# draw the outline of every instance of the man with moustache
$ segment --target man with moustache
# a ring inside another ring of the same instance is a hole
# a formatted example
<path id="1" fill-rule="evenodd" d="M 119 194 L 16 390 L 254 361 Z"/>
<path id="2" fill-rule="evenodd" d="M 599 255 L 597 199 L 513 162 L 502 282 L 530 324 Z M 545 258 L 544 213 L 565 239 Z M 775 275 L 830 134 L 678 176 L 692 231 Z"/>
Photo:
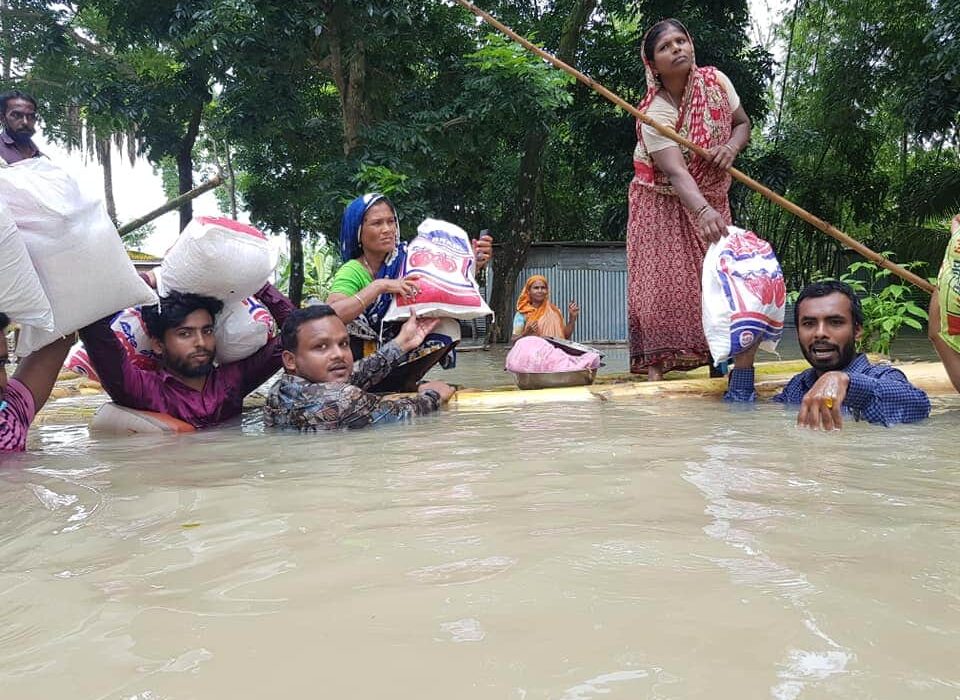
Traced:
<path id="1" fill-rule="evenodd" d="M 31 158 L 40 157 L 42 154 L 32 140 L 36 130 L 37 112 L 37 102 L 33 97 L 18 90 L 11 90 L 0 95 L 0 120 L 4 129 L 0 133 L 0 157 L 8 164 Z"/>
<path id="2" fill-rule="evenodd" d="M 856 420 L 862 419 L 887 426 L 918 421 L 929 416 L 930 401 L 923 391 L 911 385 L 902 372 L 888 364 L 871 365 L 865 354 L 856 354 L 855 344 L 862 332 L 863 317 L 860 302 L 849 285 L 836 281 L 823 281 L 808 285 L 798 297 L 794 311 L 799 343 L 803 354 L 812 367 L 794 377 L 774 400 L 782 403 L 801 405 L 796 424 L 800 427 L 828 430 L 842 429 L 843 413 L 852 414 Z M 753 364 L 757 346 L 735 357 L 725 398 L 730 401 L 747 402 L 755 400 Z"/>
<path id="3" fill-rule="evenodd" d="M 218 299 L 194 294 L 172 292 L 155 305 L 141 307 L 141 313 L 155 353 L 159 356 L 161 367 L 156 370 L 141 369 L 134 365 L 110 326 L 112 317 L 106 317 L 80 330 L 80 337 L 104 389 L 117 404 L 135 409 L 164 413 L 199 428 L 204 428 L 239 415 L 242 410 L 244 397 L 266 381 L 282 366 L 280 337 L 274 338 L 258 351 L 244 360 L 215 366 L 216 342 L 214 331 L 215 319 L 224 306 Z M 281 326 L 294 309 L 292 303 L 271 284 L 267 284 L 255 294 Z"/>

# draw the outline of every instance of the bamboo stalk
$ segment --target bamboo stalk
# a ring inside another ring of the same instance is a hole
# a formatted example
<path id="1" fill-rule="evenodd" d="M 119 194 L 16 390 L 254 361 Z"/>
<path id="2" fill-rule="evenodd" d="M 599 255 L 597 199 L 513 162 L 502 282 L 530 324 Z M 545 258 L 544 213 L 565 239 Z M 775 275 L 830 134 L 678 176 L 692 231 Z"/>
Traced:
<path id="1" fill-rule="evenodd" d="M 664 136 L 705 158 L 711 157 L 707 151 L 677 133 L 671 128 L 657 122 L 593 79 L 540 48 L 467 0 L 454 1 L 528 50 L 560 69 L 566 72 L 639 120 L 655 129 Z M 736 179 L 771 201 L 875 263 L 908 282 L 931 294 L 935 292 L 935 287 L 923 278 L 884 257 L 838 229 L 766 187 L 732 166 L 728 171 Z"/>
<path id="2" fill-rule="evenodd" d="M 223 181 L 222 177 L 218 174 L 203 184 L 169 201 L 165 204 L 143 216 L 129 222 L 118 228 L 118 234 L 123 237 L 154 219 L 170 211 L 177 209 L 183 204 L 221 185 Z"/>

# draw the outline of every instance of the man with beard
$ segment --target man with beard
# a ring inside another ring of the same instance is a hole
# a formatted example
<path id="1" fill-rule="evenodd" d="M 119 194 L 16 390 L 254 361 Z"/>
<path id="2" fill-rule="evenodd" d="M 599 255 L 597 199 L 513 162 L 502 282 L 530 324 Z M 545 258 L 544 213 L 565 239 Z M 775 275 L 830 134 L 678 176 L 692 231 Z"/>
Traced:
<path id="1" fill-rule="evenodd" d="M 80 330 L 80 337 L 105 390 L 116 403 L 130 408 L 164 413 L 199 428 L 204 428 L 241 414 L 244 397 L 266 381 L 282 366 L 280 337 L 274 338 L 258 351 L 246 359 L 215 367 L 216 341 L 214 334 L 215 318 L 224 305 L 218 299 L 192 294 L 172 292 L 155 305 L 140 308 L 154 350 L 160 358 L 161 366 L 158 370 L 147 370 L 135 367 L 110 326 L 111 317 L 104 318 Z M 255 294 L 281 326 L 294 308 L 291 302 L 272 285 L 267 284 Z"/>
<path id="2" fill-rule="evenodd" d="M 774 400 L 782 403 L 801 405 L 796 424 L 800 427 L 828 430 L 842 429 L 843 413 L 851 413 L 855 419 L 886 425 L 914 422 L 926 418 L 930 411 L 930 401 L 923 391 L 911 385 L 902 372 L 888 364 L 872 365 L 864 354 L 856 354 L 855 345 L 862 332 L 863 317 L 860 302 L 849 285 L 835 280 L 810 284 L 799 294 L 794 311 L 798 338 L 803 355 L 812 367 L 794 377 Z M 755 400 L 753 363 L 757 347 L 735 356 L 725 399 L 746 403 Z"/>
<path id="3" fill-rule="evenodd" d="M 36 100 L 31 96 L 18 90 L 13 90 L 0 94 L 0 120 L 4 129 L 0 133 L 0 156 L 8 165 L 25 159 L 38 157 L 42 155 L 31 139 L 36 130 L 37 110 Z"/>

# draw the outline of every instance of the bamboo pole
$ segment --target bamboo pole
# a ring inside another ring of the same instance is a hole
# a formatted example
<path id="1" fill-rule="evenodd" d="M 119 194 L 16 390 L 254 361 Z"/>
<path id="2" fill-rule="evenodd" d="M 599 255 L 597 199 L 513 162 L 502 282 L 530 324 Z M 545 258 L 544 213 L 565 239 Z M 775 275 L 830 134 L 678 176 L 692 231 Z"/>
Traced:
<path id="1" fill-rule="evenodd" d="M 664 136 L 706 158 L 710 157 L 707 151 L 677 133 L 669 127 L 657 122 L 593 79 L 540 48 L 467 0 L 454 1 L 528 50 L 569 74 L 636 118 L 655 129 Z M 935 292 L 935 287 L 923 278 L 884 257 L 838 229 L 766 187 L 732 166 L 728 171 L 733 177 L 761 195 L 875 263 L 908 282 L 931 294 Z"/>
<path id="2" fill-rule="evenodd" d="M 169 201 L 165 204 L 143 216 L 129 222 L 118 228 L 118 233 L 121 238 L 156 218 L 170 211 L 177 209 L 183 204 L 223 184 L 223 178 L 218 174 L 203 184 Z"/>

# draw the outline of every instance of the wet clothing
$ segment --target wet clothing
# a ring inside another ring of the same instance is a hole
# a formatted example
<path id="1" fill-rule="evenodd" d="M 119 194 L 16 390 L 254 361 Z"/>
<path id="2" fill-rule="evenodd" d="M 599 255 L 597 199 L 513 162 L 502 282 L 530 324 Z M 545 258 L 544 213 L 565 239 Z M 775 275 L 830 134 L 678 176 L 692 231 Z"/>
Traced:
<path id="1" fill-rule="evenodd" d="M 8 164 L 12 164 L 26 159 L 40 157 L 43 155 L 31 139 L 29 142 L 32 155 L 26 156 L 18 150 L 16 141 L 4 130 L 0 134 L 0 158 Z"/>
<path id="2" fill-rule="evenodd" d="M 25 450 L 28 430 L 36 412 L 34 398 L 28 387 L 14 378 L 10 378 L 6 388 L 0 395 L 0 405 L 4 405 L 0 412 L 0 452 L 21 452 Z"/>
<path id="3" fill-rule="evenodd" d="M 264 412 L 266 426 L 316 431 L 322 429 L 361 428 L 373 424 L 394 423 L 438 410 L 442 400 L 437 392 L 429 390 L 415 397 L 393 398 L 382 398 L 365 390 L 383 379 L 406 354 L 395 343 L 390 341 L 375 353 L 357 362 L 347 383 L 337 382 L 315 383 L 285 372 L 270 390 Z"/>
<path id="4" fill-rule="evenodd" d="M 925 392 L 912 385 L 901 371 L 888 364 L 872 365 L 864 354 L 860 354 L 843 370 L 851 378 L 843 404 L 843 412 L 852 414 L 855 419 L 889 426 L 894 424 L 915 422 L 928 417 L 930 412 L 930 402 Z M 756 400 L 753 369 L 735 369 L 731 371 L 725 399 L 734 402 L 751 402 Z M 820 377 L 817 371 L 812 367 L 792 378 L 783 391 L 771 400 L 786 404 L 800 404 L 806 394 Z"/>
<path id="5" fill-rule="evenodd" d="M 106 317 L 80 330 L 80 337 L 104 389 L 115 403 L 134 409 L 164 413 L 202 429 L 241 414 L 244 397 L 261 385 L 282 367 L 280 336 L 270 340 L 266 345 L 248 358 L 216 367 L 207 377 L 202 391 L 193 390 L 164 369 L 147 370 L 136 367 L 110 327 L 111 317 Z M 272 285 L 267 284 L 254 295 L 267 307 L 277 324 L 281 326 L 296 307 Z"/>

